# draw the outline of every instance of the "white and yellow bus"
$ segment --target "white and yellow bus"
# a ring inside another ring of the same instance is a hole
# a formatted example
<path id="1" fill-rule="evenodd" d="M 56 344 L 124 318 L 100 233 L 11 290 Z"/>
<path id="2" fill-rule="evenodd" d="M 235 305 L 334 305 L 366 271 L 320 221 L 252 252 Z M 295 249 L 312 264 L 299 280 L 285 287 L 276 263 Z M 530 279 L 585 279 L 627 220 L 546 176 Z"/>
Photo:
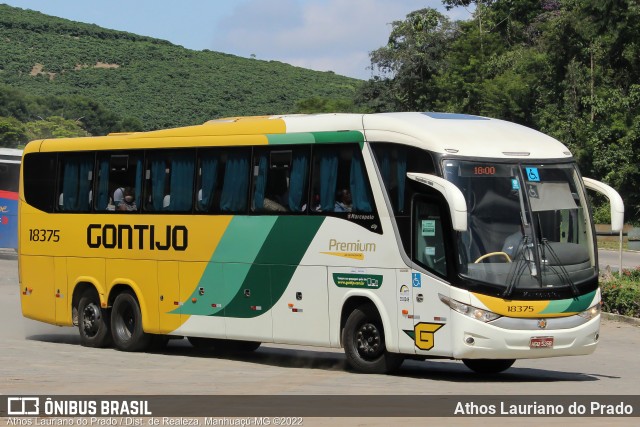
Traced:
<path id="1" fill-rule="evenodd" d="M 22 313 L 28 318 L 63 326 L 78 325 L 82 345 L 140 352 L 171 337 L 187 337 L 193 345 L 222 350 L 255 350 L 262 342 L 344 348 L 349 365 L 359 371 L 382 373 L 396 369 L 404 358 L 453 358 L 477 372 L 499 372 L 511 366 L 515 359 L 590 354 L 599 342 L 600 304 L 596 242 L 585 188 L 604 192 L 611 201 L 613 230 L 622 228 L 623 205 L 618 194 L 606 185 L 581 177 L 569 149 L 551 137 L 519 125 L 483 117 L 438 113 L 304 115 L 221 119 L 190 127 L 101 137 L 33 141 L 24 150 L 20 192 L 19 260 Z"/>

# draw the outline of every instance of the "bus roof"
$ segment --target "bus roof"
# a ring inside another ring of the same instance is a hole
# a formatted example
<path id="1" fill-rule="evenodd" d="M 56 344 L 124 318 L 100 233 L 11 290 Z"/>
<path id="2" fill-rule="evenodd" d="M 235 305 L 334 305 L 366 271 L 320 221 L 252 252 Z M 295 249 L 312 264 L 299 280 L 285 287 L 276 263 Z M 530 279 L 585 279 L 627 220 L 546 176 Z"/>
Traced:
<path id="1" fill-rule="evenodd" d="M 213 120 L 200 125 L 155 131 L 111 135 L 104 137 L 94 137 L 35 141 L 27 146 L 26 151 L 76 151 L 101 149 L 110 150 L 114 149 L 222 145 L 247 145 L 272 143 L 269 135 L 300 133 L 313 134 L 324 132 L 357 131 L 363 134 L 365 140 L 373 142 L 394 142 L 408 144 L 435 152 L 456 156 L 493 158 L 567 159 L 572 157 L 568 148 L 557 140 L 540 132 L 511 122 L 483 117 L 459 114 L 426 112 L 402 112 L 400 113 L 352 114 L 341 113 L 327 114 L 236 117 Z M 310 138 L 301 138 L 300 142 L 309 142 Z M 296 138 L 286 139 L 291 143 L 296 143 Z"/>
<path id="2" fill-rule="evenodd" d="M 12 156 L 21 157 L 23 153 L 23 150 L 19 149 L 7 148 L 0 148 L 0 156 Z"/>

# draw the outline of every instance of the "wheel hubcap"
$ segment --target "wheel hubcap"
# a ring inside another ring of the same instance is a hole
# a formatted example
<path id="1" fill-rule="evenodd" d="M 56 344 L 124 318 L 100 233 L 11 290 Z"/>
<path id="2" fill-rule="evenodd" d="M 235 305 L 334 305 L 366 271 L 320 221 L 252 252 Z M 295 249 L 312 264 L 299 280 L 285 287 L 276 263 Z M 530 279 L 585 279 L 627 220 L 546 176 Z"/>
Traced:
<path id="1" fill-rule="evenodd" d="M 366 359 L 374 359 L 382 352 L 382 338 L 379 330 L 374 324 L 366 323 L 361 326 L 356 335 L 356 339 L 358 351 L 361 356 Z"/>
<path id="2" fill-rule="evenodd" d="M 84 331 L 87 336 L 92 337 L 96 335 L 98 331 L 101 318 L 101 314 L 100 309 L 93 303 L 86 306 L 83 311 L 83 327 Z"/>

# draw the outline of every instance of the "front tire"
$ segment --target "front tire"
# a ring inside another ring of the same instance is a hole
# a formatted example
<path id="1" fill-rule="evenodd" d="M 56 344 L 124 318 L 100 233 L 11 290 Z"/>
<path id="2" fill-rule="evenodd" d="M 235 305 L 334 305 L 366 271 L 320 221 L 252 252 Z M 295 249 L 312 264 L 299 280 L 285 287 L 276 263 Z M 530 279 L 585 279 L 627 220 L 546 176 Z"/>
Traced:
<path id="1" fill-rule="evenodd" d="M 135 296 L 130 291 L 126 291 L 119 294 L 116 298 L 112 307 L 111 320 L 111 326 L 113 339 L 115 347 L 120 350 L 130 352 L 144 351 L 148 349 L 152 339 L 152 335 L 145 333 L 142 327 L 142 318 L 139 304 Z"/>
<path id="2" fill-rule="evenodd" d="M 510 368 L 514 363 L 516 359 L 462 359 L 463 363 L 470 369 L 479 374 L 496 374 L 504 371 Z"/>
<path id="3" fill-rule="evenodd" d="M 386 374 L 397 370 L 402 363 L 404 359 L 401 355 L 387 352 L 382 322 L 376 308 L 368 304 L 356 308 L 349 316 L 344 327 L 344 347 L 348 364 L 357 371 L 364 373 Z"/>
<path id="4" fill-rule="evenodd" d="M 88 347 L 99 348 L 106 347 L 111 344 L 111 336 L 109 311 L 100 307 L 100 300 L 94 291 L 87 291 L 81 297 L 78 304 L 78 325 L 81 345 Z"/>

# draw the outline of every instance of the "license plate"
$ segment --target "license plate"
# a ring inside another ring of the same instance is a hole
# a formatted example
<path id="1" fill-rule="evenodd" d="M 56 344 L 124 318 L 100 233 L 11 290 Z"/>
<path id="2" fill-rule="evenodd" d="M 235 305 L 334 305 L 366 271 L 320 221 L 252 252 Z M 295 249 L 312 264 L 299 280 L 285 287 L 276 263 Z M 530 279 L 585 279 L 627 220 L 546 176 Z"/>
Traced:
<path id="1" fill-rule="evenodd" d="M 530 348 L 553 348 L 554 338 L 552 337 L 532 337 L 530 340 Z"/>

